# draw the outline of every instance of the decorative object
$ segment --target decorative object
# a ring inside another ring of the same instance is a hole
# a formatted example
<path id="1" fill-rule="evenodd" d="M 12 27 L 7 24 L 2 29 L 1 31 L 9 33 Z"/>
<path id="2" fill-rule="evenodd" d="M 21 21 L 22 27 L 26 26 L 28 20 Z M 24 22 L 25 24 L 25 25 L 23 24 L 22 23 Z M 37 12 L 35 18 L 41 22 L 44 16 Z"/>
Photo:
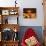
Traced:
<path id="1" fill-rule="evenodd" d="M 15 10 L 10 10 L 10 13 L 8 14 L 13 15 L 17 15 L 19 13 Z"/>
<path id="2" fill-rule="evenodd" d="M 19 40 L 18 37 L 18 32 L 14 32 L 13 40 L 16 41 L 14 40 Z"/>
<path id="3" fill-rule="evenodd" d="M 5 24 L 8 24 L 8 19 L 9 18 L 5 19 Z"/>
<path id="4" fill-rule="evenodd" d="M 8 19 L 8 24 L 18 24 L 17 16 L 10 16 Z M 15 21 L 14 22 L 14 20 L 15 20 Z"/>
<path id="5" fill-rule="evenodd" d="M 2 15 L 9 15 L 9 10 L 2 10 Z"/>
<path id="6" fill-rule="evenodd" d="M 34 46 L 38 43 L 38 39 L 37 41 L 36 37 L 32 36 L 33 37 L 29 37 L 29 38 L 25 40 L 25 42 L 27 45 L 28 46 Z"/>
<path id="7" fill-rule="evenodd" d="M 9 28 L 5 28 L 2 33 L 2 40 L 6 41 L 11 40 L 12 40 L 12 30 Z"/>
<path id="8" fill-rule="evenodd" d="M 27 19 L 28 18 L 32 18 L 32 19 L 36 18 L 36 8 L 23 8 L 23 17 Z"/>
<path id="9" fill-rule="evenodd" d="M 18 0 L 15 0 L 15 6 L 16 8 L 17 1 Z"/>
<path id="10" fill-rule="evenodd" d="M 2 23 L 4 24 L 8 24 L 8 16 L 4 15 L 3 14 Z"/>
<path id="11" fill-rule="evenodd" d="M 14 41 L 17 40 L 18 40 L 18 33 L 16 28 L 14 26 L 13 32 L 14 30 Z"/>
<path id="12" fill-rule="evenodd" d="M 18 15 L 19 17 L 18 11 L 19 7 L 0 7 L 0 24 L 18 24 Z M 14 20 L 15 20 L 15 21 L 14 22 Z"/>

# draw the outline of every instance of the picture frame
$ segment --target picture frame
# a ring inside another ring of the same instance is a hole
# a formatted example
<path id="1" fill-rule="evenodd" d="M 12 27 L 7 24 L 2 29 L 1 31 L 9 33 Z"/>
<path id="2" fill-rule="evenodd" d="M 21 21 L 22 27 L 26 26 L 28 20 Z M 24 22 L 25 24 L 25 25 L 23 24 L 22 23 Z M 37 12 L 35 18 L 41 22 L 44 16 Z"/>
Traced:
<path id="1" fill-rule="evenodd" d="M 9 15 L 9 10 L 2 10 L 2 15 Z"/>
<path id="2" fill-rule="evenodd" d="M 9 13 L 11 15 L 17 15 L 19 13 L 15 10 L 10 10 Z"/>
<path id="3" fill-rule="evenodd" d="M 26 19 L 35 19 L 36 17 L 36 8 L 23 8 L 23 17 Z"/>

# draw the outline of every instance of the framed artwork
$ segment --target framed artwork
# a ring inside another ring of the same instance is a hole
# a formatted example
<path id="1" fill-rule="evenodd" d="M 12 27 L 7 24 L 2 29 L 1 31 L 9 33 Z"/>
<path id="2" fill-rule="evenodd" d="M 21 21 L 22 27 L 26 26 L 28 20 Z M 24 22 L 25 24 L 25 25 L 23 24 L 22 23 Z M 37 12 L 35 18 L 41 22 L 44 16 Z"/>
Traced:
<path id="1" fill-rule="evenodd" d="M 23 8 L 23 17 L 26 18 L 34 18 L 32 19 L 36 18 L 36 8 Z"/>
<path id="2" fill-rule="evenodd" d="M 9 10 L 2 10 L 2 15 L 9 15 Z"/>
<path id="3" fill-rule="evenodd" d="M 10 10 L 9 13 L 10 15 L 14 15 L 18 14 L 18 12 L 14 10 Z"/>

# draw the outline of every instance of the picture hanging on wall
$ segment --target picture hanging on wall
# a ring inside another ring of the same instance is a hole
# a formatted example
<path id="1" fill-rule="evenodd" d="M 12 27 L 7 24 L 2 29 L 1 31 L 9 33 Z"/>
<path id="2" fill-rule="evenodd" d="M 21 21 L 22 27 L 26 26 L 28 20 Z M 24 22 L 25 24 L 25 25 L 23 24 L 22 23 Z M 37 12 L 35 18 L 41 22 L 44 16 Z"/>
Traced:
<path id="1" fill-rule="evenodd" d="M 27 19 L 29 18 L 33 19 L 36 18 L 36 8 L 23 8 L 23 17 Z"/>

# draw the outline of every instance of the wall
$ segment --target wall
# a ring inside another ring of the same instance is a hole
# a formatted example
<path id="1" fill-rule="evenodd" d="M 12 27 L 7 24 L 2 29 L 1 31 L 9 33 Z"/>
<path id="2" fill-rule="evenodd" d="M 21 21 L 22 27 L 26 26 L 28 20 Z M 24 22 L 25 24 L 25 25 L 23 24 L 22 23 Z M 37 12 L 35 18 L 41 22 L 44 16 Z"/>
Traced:
<path id="1" fill-rule="evenodd" d="M 43 26 L 44 23 L 43 22 L 44 19 L 43 12 L 42 0 L 17 0 L 17 1 L 19 5 L 19 22 L 20 26 Z M 37 18 L 35 19 L 24 19 L 23 16 L 23 8 L 36 8 L 37 10 Z M 15 5 L 14 1 L 16 0 L 8 0 L 10 1 L 6 0 L 0 0 L 0 6 L 5 7 L 3 6 L 7 7 L 11 6 L 15 6 Z M 26 24 L 25 25 L 25 23 L 26 23 Z"/>
<path id="2" fill-rule="evenodd" d="M 0 6 L 3 7 L 10 7 L 15 5 L 14 1 L 16 0 L 0 0 Z"/>
<path id="3" fill-rule="evenodd" d="M 21 3 L 19 4 L 20 6 L 20 16 L 19 21 L 20 19 L 19 23 L 20 25 L 25 26 L 43 26 L 43 16 L 44 18 L 43 14 L 43 10 L 42 1 L 40 0 L 26 0 L 28 1 L 24 0 L 25 1 L 20 2 L 22 1 L 17 1 Z M 23 8 L 36 8 L 37 10 L 37 18 L 35 19 L 27 19 L 27 20 L 23 18 Z"/>

